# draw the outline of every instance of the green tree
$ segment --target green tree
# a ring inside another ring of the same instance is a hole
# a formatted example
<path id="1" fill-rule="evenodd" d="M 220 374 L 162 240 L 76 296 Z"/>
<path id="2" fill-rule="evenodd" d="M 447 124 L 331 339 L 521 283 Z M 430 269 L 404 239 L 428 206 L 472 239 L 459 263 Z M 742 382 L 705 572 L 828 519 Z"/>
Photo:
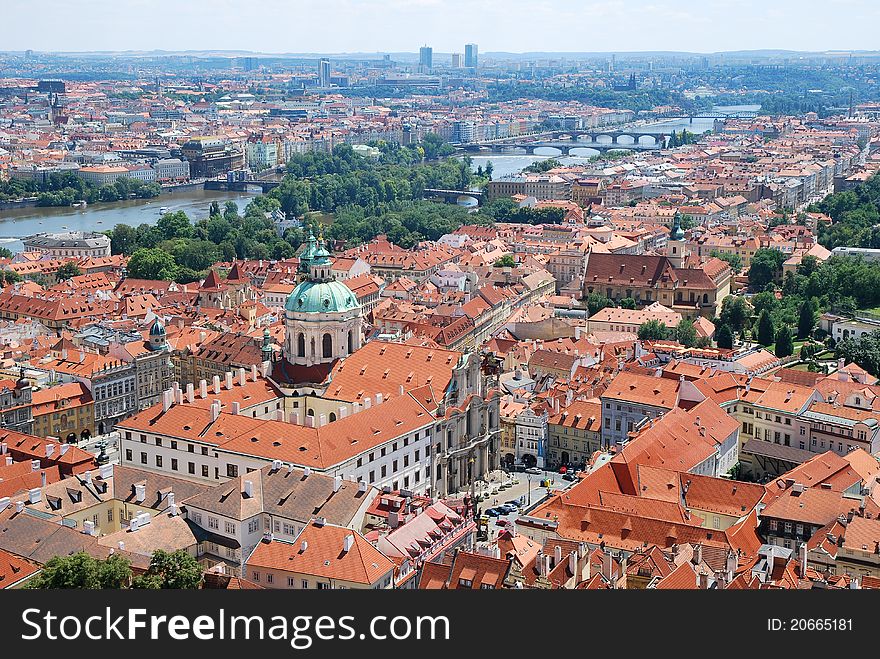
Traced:
<path id="1" fill-rule="evenodd" d="M 127 276 L 136 279 L 147 279 L 172 281 L 177 277 L 178 266 L 172 255 L 160 248 L 153 248 L 149 249 L 141 248 L 134 252 L 129 259 L 126 270 Z"/>
<path id="2" fill-rule="evenodd" d="M 658 320 L 654 319 L 651 319 L 640 325 L 638 331 L 638 339 L 647 341 L 658 340 L 662 340 L 667 338 L 668 334 L 666 326 Z"/>
<path id="3" fill-rule="evenodd" d="M 83 551 L 67 556 L 57 556 L 48 560 L 40 573 L 26 583 L 29 589 L 116 589 L 128 587 L 131 577 L 130 562 L 121 555 L 115 554 L 103 560 L 96 559 Z"/>
<path id="4" fill-rule="evenodd" d="M 57 281 L 64 281 L 82 274 L 81 270 L 75 261 L 68 261 L 61 265 L 56 272 Z"/>
<path id="5" fill-rule="evenodd" d="M 715 337 L 716 343 L 719 349 L 720 348 L 732 349 L 734 340 L 733 332 L 729 326 L 725 324 L 717 326 Z"/>
<path id="6" fill-rule="evenodd" d="M 147 572 L 133 579 L 132 587 L 138 589 L 196 589 L 200 587 L 203 579 L 202 569 L 198 562 L 185 550 L 178 550 L 169 553 L 163 550 L 158 550 L 153 553 Z"/>
<path id="7" fill-rule="evenodd" d="M 186 214 L 182 210 L 170 213 L 166 213 L 161 216 L 155 226 L 163 238 L 167 240 L 177 238 L 189 238 L 193 236 L 194 228 Z"/>
<path id="8" fill-rule="evenodd" d="M 792 355 L 794 348 L 791 332 L 787 325 L 782 325 L 776 333 L 775 344 L 775 356 L 782 358 Z"/>
<path id="9" fill-rule="evenodd" d="M 721 322 L 736 331 L 742 331 L 751 316 L 752 311 L 748 302 L 744 297 L 731 295 L 724 298 L 720 316 Z"/>
<path id="10" fill-rule="evenodd" d="M 690 320 L 682 319 L 675 328 L 675 339 L 681 344 L 688 347 L 692 347 L 696 345 L 698 339 L 696 329 L 694 325 Z"/>
<path id="11" fill-rule="evenodd" d="M 516 267 L 516 262 L 514 256 L 510 254 L 506 254 L 494 262 L 494 267 Z"/>
<path id="12" fill-rule="evenodd" d="M 3 247 L 0 247 L 0 258 L 12 258 L 13 256 L 12 252 L 7 248 Z"/>
<path id="13" fill-rule="evenodd" d="M 775 331 L 773 322 L 769 313 L 768 313 L 766 309 L 759 314 L 756 326 L 756 336 L 758 343 L 764 346 L 768 346 L 774 342 Z"/>
<path id="14" fill-rule="evenodd" d="M 613 307 L 614 303 L 604 295 L 594 292 L 587 295 L 585 299 L 587 305 L 589 316 L 592 316 L 600 310 L 607 307 Z"/>
<path id="15" fill-rule="evenodd" d="M 220 216 L 220 210 L 218 201 L 215 200 L 211 202 L 209 210 L 209 216 L 212 217 Z"/>
<path id="16" fill-rule="evenodd" d="M 138 248 L 138 233 L 135 228 L 125 224 L 117 224 L 110 233 L 111 241 L 111 252 L 114 254 L 120 254 L 128 256 Z"/>
<path id="17" fill-rule="evenodd" d="M 621 299 L 619 304 L 620 308 L 635 310 L 637 308 L 637 304 L 634 298 L 630 297 L 625 298 Z"/>
<path id="18" fill-rule="evenodd" d="M 494 170 L 494 166 L 491 160 L 487 160 L 484 170 L 485 176 L 491 181 Z"/>
<path id="19" fill-rule="evenodd" d="M 786 259 L 785 254 L 778 250 L 765 248 L 761 248 L 756 251 L 751 260 L 748 275 L 749 281 L 749 285 L 752 290 L 763 290 L 770 283 L 781 274 L 782 264 Z"/>
<path id="20" fill-rule="evenodd" d="M 816 324 L 816 309 L 812 300 L 808 299 L 803 301 L 800 306 L 797 330 L 798 338 L 802 339 L 807 338 L 811 335 Z"/>

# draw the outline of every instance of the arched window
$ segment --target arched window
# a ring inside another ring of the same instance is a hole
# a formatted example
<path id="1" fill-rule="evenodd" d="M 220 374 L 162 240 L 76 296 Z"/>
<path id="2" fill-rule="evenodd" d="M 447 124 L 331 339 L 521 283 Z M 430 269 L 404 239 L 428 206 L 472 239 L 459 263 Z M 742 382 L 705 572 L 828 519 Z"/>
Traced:
<path id="1" fill-rule="evenodd" d="M 309 408 L 307 412 L 307 415 L 313 417 L 315 416 L 315 413 L 313 408 Z"/>
<path id="2" fill-rule="evenodd" d="M 322 350 L 323 358 L 331 358 L 333 355 L 332 337 L 329 333 L 325 333 L 322 338 Z"/>
<path id="3" fill-rule="evenodd" d="M 297 357 L 305 357 L 305 353 L 306 347 L 305 338 L 303 333 L 299 333 L 297 340 Z"/>
<path id="4" fill-rule="evenodd" d="M 703 297 L 703 303 L 706 304 L 708 303 L 708 294 L 704 294 Z"/>
<path id="5" fill-rule="evenodd" d="M 332 412 L 329 415 L 329 421 L 332 422 L 337 420 L 336 414 Z"/>

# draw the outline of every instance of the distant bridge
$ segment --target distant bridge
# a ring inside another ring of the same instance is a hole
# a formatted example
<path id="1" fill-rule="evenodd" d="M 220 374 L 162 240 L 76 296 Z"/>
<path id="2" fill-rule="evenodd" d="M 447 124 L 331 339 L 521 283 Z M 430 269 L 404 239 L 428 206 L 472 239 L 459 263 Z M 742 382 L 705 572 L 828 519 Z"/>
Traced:
<path id="1" fill-rule="evenodd" d="M 665 146 L 667 138 L 671 136 L 671 131 L 645 131 L 633 126 L 633 129 L 601 130 L 595 129 L 588 130 L 550 131 L 537 135 L 519 136 L 462 144 L 458 148 L 462 150 L 472 152 L 495 148 L 515 148 L 524 150 L 531 155 L 535 149 L 550 147 L 558 150 L 565 156 L 574 148 L 589 148 L 601 151 L 617 149 L 646 150 L 661 148 Z M 628 142 L 620 141 L 625 137 L 630 138 Z"/>
<path id="2" fill-rule="evenodd" d="M 280 185 L 280 181 L 272 180 L 258 180 L 238 181 L 230 182 L 222 180 L 209 180 L 204 183 L 204 189 L 208 190 L 236 192 L 246 192 L 250 186 L 261 187 L 263 194 Z"/>
<path id="3" fill-rule="evenodd" d="M 710 112 L 691 114 L 687 114 L 674 112 L 670 113 L 664 113 L 653 115 L 658 119 L 688 119 L 691 123 L 695 119 L 731 119 L 754 118 L 759 115 L 759 111 L 736 111 L 731 113 L 714 112 Z"/>
<path id="4" fill-rule="evenodd" d="M 423 194 L 424 198 L 443 201 L 450 204 L 457 204 L 462 197 L 476 199 L 478 206 L 483 204 L 485 194 L 481 191 L 466 191 L 456 190 L 434 189 L 424 189 Z"/>

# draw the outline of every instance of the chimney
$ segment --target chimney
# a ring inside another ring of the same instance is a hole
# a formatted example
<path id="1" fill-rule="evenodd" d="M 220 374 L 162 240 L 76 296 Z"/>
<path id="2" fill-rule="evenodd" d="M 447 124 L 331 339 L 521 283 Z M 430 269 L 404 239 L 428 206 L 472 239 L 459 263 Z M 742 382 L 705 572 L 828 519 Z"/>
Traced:
<path id="1" fill-rule="evenodd" d="M 194 387 L 193 383 L 188 383 L 186 389 L 186 399 L 189 404 L 192 404 L 194 401 Z"/>
<path id="2" fill-rule="evenodd" d="M 361 493 L 365 493 L 367 490 L 367 485 L 366 481 L 362 480 L 358 482 L 358 492 Z"/>
<path id="3" fill-rule="evenodd" d="M 90 520 L 83 520 L 83 526 L 82 533 L 87 535 L 94 536 L 98 534 L 96 530 L 94 521 Z"/>
<path id="4" fill-rule="evenodd" d="M 536 555 L 536 567 L 538 570 L 540 576 L 545 576 L 544 570 L 545 566 L 543 549 L 539 549 Z"/>
<path id="5" fill-rule="evenodd" d="M 42 492 L 41 488 L 33 488 L 28 491 L 28 500 L 30 504 L 35 504 L 42 500 Z"/>
<path id="6" fill-rule="evenodd" d="M 146 485 L 140 483 L 135 485 L 135 498 L 137 503 L 143 503 L 146 497 Z"/>
<path id="7" fill-rule="evenodd" d="M 239 384 L 240 386 L 244 386 L 246 382 L 246 372 L 244 368 L 240 367 L 238 370 L 238 376 Z"/>
<path id="8" fill-rule="evenodd" d="M 99 473 L 102 479 L 106 480 L 113 476 L 113 464 L 104 464 L 99 469 Z"/>
<path id="9" fill-rule="evenodd" d="M 65 361 L 66 361 L 68 357 L 68 352 L 66 348 L 63 348 L 61 352 L 61 359 Z"/>
<path id="10" fill-rule="evenodd" d="M 333 493 L 338 492 L 341 486 L 342 480 L 341 476 L 336 476 L 334 477 L 333 486 Z"/>
<path id="11" fill-rule="evenodd" d="M 178 509 L 178 505 L 175 503 L 171 503 L 169 506 L 169 515 L 172 516 L 177 516 L 179 513 Z"/>
<path id="12" fill-rule="evenodd" d="M 47 484 L 47 476 L 45 471 L 41 471 L 41 488 L 45 488 Z"/>
<path id="13" fill-rule="evenodd" d="M 120 551 L 124 551 L 125 549 L 125 545 L 124 541 L 119 541 L 117 544 L 118 548 Z"/>
<path id="14" fill-rule="evenodd" d="M 212 422 L 217 420 L 219 416 L 220 412 L 220 405 L 216 401 L 211 404 L 211 416 Z"/>
<path id="15" fill-rule="evenodd" d="M 173 491 L 167 493 L 166 498 L 167 502 L 169 506 L 175 504 L 175 495 Z"/>
<path id="16" fill-rule="evenodd" d="M 17 501 L 15 505 L 16 505 L 16 513 L 22 513 L 24 509 L 25 505 L 24 501 Z"/>
<path id="17" fill-rule="evenodd" d="M 260 370 L 262 377 L 268 377 L 268 374 L 270 366 L 270 362 L 269 361 L 265 361 L 261 363 Z"/>
<path id="18" fill-rule="evenodd" d="M 606 581 L 610 583 L 612 579 L 612 557 L 609 551 L 603 549 L 602 576 Z"/>
<path id="19" fill-rule="evenodd" d="M 311 475 L 311 468 L 307 466 L 303 468 L 303 477 L 304 479 Z"/>
<path id="20" fill-rule="evenodd" d="M 306 540 L 301 541 L 300 549 L 300 553 L 304 553 L 307 549 L 308 548 L 308 544 Z"/>
<path id="21" fill-rule="evenodd" d="M 284 463 L 280 460 L 276 459 L 272 461 L 271 470 L 274 471 L 278 471 L 282 468 L 283 464 Z"/>
<path id="22" fill-rule="evenodd" d="M 225 388 L 230 391 L 233 387 L 233 374 L 230 370 L 225 373 Z"/>
<path id="23" fill-rule="evenodd" d="M 252 381 L 256 382 L 258 377 L 258 372 L 257 365 L 252 363 L 251 368 L 251 377 Z M 267 376 L 264 372 L 263 377 Z M 267 362 L 263 362 L 264 365 Z M 242 374 L 242 378 L 244 377 Z"/>
<path id="24" fill-rule="evenodd" d="M 10 504 L 11 499 L 8 497 L 4 497 L 0 498 L 0 511 L 2 511 L 6 509 Z"/>
<path id="25" fill-rule="evenodd" d="M 206 399 L 208 394 L 207 389 L 207 383 L 205 379 L 201 379 L 199 384 L 200 388 L 200 398 Z"/>
<path id="26" fill-rule="evenodd" d="M 219 395 L 220 393 L 220 379 L 219 375 L 214 375 L 212 381 L 213 393 Z"/>
<path id="27" fill-rule="evenodd" d="M 3 442 L 4 443 L 0 443 L 0 455 L 5 455 L 7 452 L 8 447 L 7 443 Z"/>
<path id="28" fill-rule="evenodd" d="M 803 541 L 799 547 L 799 555 L 801 568 L 801 572 L 800 574 L 801 578 L 805 578 L 806 571 L 808 567 L 808 557 L 807 544 Z"/>
<path id="29" fill-rule="evenodd" d="M 183 404 L 184 400 L 184 393 L 182 389 L 176 388 L 174 391 L 175 402 L 179 405 Z"/>
<path id="30" fill-rule="evenodd" d="M 41 464 L 40 460 L 36 459 L 32 459 L 34 460 L 31 460 L 31 471 L 37 471 L 41 468 Z"/>
<path id="31" fill-rule="evenodd" d="M 371 397 L 365 397 L 363 400 L 364 409 L 368 409 L 371 407 L 372 401 Z"/>
<path id="32" fill-rule="evenodd" d="M 47 459 L 51 458 L 54 454 L 56 446 L 54 443 L 48 443 L 50 444 L 46 444 L 45 449 L 46 457 Z"/>
<path id="33" fill-rule="evenodd" d="M 562 546 L 557 544 L 554 549 L 553 566 L 554 568 L 560 564 L 562 560 Z"/>
<path id="34" fill-rule="evenodd" d="M 93 481 L 92 472 L 88 471 L 84 473 L 86 486 L 87 485 L 91 486 Z"/>
<path id="35" fill-rule="evenodd" d="M 577 567 L 578 557 L 576 551 L 571 551 L 568 557 L 568 570 L 574 575 L 577 581 Z"/>
<path id="36" fill-rule="evenodd" d="M 140 525 L 140 519 L 138 515 L 130 519 L 129 526 L 129 532 L 136 532 Z"/>
<path id="37" fill-rule="evenodd" d="M 9 455 L 5 456 L 5 465 L 7 466 L 11 466 L 13 463 L 14 462 L 12 456 L 7 456 Z"/>
<path id="38" fill-rule="evenodd" d="M 204 343 L 207 337 L 207 335 L 205 331 L 200 331 L 199 336 L 199 343 Z"/>
<path id="39" fill-rule="evenodd" d="M 234 401 L 231 406 L 232 415 L 233 414 L 237 415 L 240 414 L 240 404 L 238 401 Z"/>
<path id="40" fill-rule="evenodd" d="M 162 404 L 163 412 L 167 412 L 171 404 L 171 390 L 166 390 L 162 392 Z"/>
<path id="41" fill-rule="evenodd" d="M 346 553 L 351 550 L 354 543 L 354 534 L 349 534 L 345 536 L 343 546 L 343 552 Z"/>
<path id="42" fill-rule="evenodd" d="M 244 494 L 247 498 L 251 498 L 254 496 L 253 491 L 253 482 L 250 480 L 244 480 Z"/>
<path id="43" fill-rule="evenodd" d="M 378 405 L 382 403 L 383 401 L 383 397 L 382 393 L 376 393 L 375 396 L 375 404 Z"/>
<path id="44" fill-rule="evenodd" d="M 702 562 L 702 544 L 697 544 L 694 548 L 693 556 L 692 559 L 695 566 L 699 566 Z"/>

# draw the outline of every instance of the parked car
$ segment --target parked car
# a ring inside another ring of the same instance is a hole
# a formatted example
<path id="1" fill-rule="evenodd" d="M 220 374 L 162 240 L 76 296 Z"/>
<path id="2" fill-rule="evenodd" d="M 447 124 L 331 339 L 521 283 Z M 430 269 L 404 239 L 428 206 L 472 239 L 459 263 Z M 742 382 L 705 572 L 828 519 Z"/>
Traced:
<path id="1" fill-rule="evenodd" d="M 505 502 L 505 504 L 514 507 L 514 509 L 520 509 L 518 508 L 522 506 L 522 501 L 521 497 L 516 499 L 515 499 Z"/>
<path id="2" fill-rule="evenodd" d="M 544 472 L 540 469 L 536 467 L 530 467 L 526 469 L 525 468 L 525 473 L 530 474 L 536 474 L 540 475 Z"/>
<path id="3" fill-rule="evenodd" d="M 502 510 L 504 514 L 510 514 L 517 511 L 517 507 L 508 503 L 506 503 L 496 508 Z"/>
<path id="4" fill-rule="evenodd" d="M 576 474 L 572 472 L 568 472 L 562 475 L 563 480 L 569 481 L 573 482 L 578 480 Z"/>
<path id="5" fill-rule="evenodd" d="M 506 527 L 511 524 L 510 523 L 508 519 L 501 517 L 503 518 L 498 518 L 496 521 L 496 525 L 500 527 Z"/>
<path id="6" fill-rule="evenodd" d="M 495 508 L 488 508 L 490 509 L 486 510 L 484 514 L 488 515 L 490 517 L 498 517 L 502 515 L 503 514 L 499 509 Z"/>

